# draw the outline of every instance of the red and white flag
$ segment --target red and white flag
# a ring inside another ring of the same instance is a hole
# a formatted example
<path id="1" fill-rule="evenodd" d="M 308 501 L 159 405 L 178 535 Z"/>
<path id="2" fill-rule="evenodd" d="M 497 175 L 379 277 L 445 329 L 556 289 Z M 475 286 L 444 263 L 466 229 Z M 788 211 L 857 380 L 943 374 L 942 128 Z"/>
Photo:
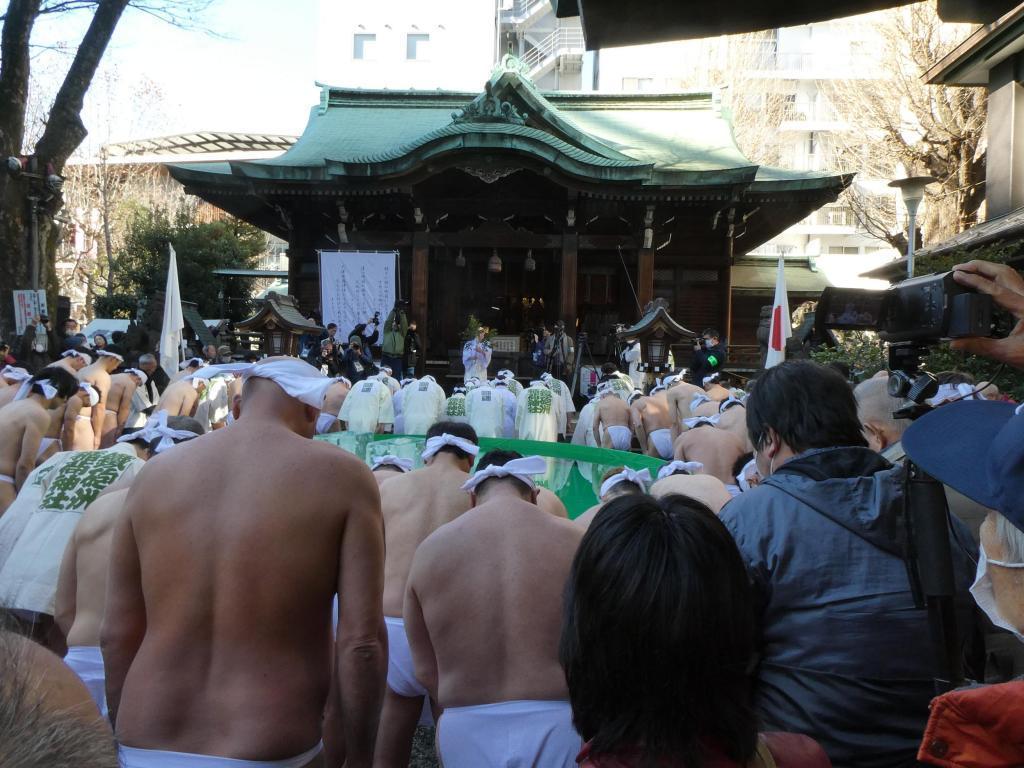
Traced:
<path id="1" fill-rule="evenodd" d="M 770 368 L 784 361 L 785 355 L 786 340 L 792 336 L 792 326 L 786 289 L 784 257 L 779 256 L 778 268 L 774 302 L 771 318 L 769 342 L 765 368 Z"/>

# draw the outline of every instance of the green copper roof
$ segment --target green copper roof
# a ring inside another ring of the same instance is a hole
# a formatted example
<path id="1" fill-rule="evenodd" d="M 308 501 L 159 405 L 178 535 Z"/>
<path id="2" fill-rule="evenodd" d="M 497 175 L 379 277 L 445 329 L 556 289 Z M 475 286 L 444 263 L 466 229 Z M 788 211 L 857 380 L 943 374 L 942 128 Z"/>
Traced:
<path id="1" fill-rule="evenodd" d="M 758 167 L 743 156 L 734 142 L 731 126 L 719 109 L 713 93 L 643 94 L 541 93 L 524 73 L 521 63 L 508 55 L 492 74 L 483 93 L 344 89 L 322 85 L 321 104 L 312 110 L 305 132 L 289 150 L 270 160 L 170 166 L 172 174 L 182 182 L 242 186 L 249 180 L 328 182 L 392 178 L 411 172 L 433 159 L 470 151 L 498 158 L 507 153 L 529 158 L 585 181 L 607 185 L 655 187 L 768 184 L 775 190 L 831 188 L 844 183 L 844 176 L 819 176 Z"/>

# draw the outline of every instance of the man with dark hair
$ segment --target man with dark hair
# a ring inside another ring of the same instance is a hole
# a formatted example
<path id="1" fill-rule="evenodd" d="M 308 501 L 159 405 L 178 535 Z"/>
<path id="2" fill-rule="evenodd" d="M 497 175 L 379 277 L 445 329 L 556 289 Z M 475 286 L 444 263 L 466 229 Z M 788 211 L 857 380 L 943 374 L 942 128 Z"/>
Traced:
<path id="1" fill-rule="evenodd" d="M 544 487 L 536 484 L 536 504 L 544 511 L 556 517 L 568 519 L 568 513 L 564 504 L 556 494 Z M 503 465 L 510 461 L 523 458 L 521 454 L 513 450 L 494 449 L 481 456 L 477 464 L 476 471 L 478 472 L 492 465 Z"/>
<path id="2" fill-rule="evenodd" d="M 375 765 L 405 768 L 408 764 L 412 739 L 417 724 L 421 719 L 427 689 L 418 681 L 414 671 L 402 616 L 408 575 L 418 546 L 435 530 L 457 518 L 470 508 L 470 498 L 462 489 L 479 450 L 476 433 L 468 424 L 444 421 L 430 427 L 422 457 L 425 467 L 390 479 L 381 486 L 386 552 L 383 604 L 389 642 L 388 684 L 376 746 Z"/>
<path id="3" fill-rule="evenodd" d="M 805 733 L 819 740 L 835 764 L 880 768 L 913 764 L 933 691 L 931 645 L 927 612 L 915 608 L 904 558 L 907 544 L 903 515 L 903 473 L 866 447 L 853 394 L 846 381 L 833 370 L 808 361 L 789 361 L 763 372 L 747 400 L 747 425 L 762 483 L 731 501 L 720 514 L 746 561 L 755 589 L 762 642 L 757 706 L 767 727 Z M 968 553 L 969 534 L 957 519 L 951 520 L 957 595 L 965 628 L 970 624 L 969 594 L 973 566 Z"/>
<path id="4" fill-rule="evenodd" d="M 589 527 L 595 517 L 608 502 L 623 495 L 645 494 L 651 479 L 649 470 L 643 470 L 639 472 L 623 466 L 609 468 L 602 476 L 600 489 L 598 493 L 599 503 L 591 507 L 582 514 L 575 518 L 574 523 L 585 529 Z"/>
<path id="5" fill-rule="evenodd" d="M 80 381 L 91 384 L 99 394 L 98 404 L 90 407 L 88 414 L 82 412 L 76 431 L 75 450 L 94 450 L 99 448 L 101 443 L 108 397 L 111 389 L 111 375 L 117 368 L 125 363 L 124 352 L 114 344 L 96 351 L 96 361 L 80 370 L 78 376 Z"/>
<path id="6" fill-rule="evenodd" d="M 289 766 L 370 764 L 384 681 L 386 640 L 382 623 L 383 535 L 377 486 L 366 464 L 336 447 L 312 440 L 324 392 L 332 381 L 297 358 L 270 357 L 244 371 L 239 419 L 228 429 L 217 430 L 157 458 L 137 478 L 114 527 L 101 638 L 108 706 L 120 747 L 123 768 L 144 768 L 178 762 L 206 766 L 236 765 L 238 761 L 285 761 Z M 338 631 L 332 633 L 332 605 L 338 595 Z M 346 755 L 321 753 L 343 747 Z M 261 462 L 244 460 L 258 452 Z"/>
<path id="7" fill-rule="evenodd" d="M 50 409 L 58 406 L 78 392 L 78 380 L 64 368 L 52 366 L 42 370 L 20 386 L 14 401 L 4 407 L 0 419 L 0 516 L 13 503 L 19 491 L 36 465 L 43 438 L 51 427 Z"/>
<path id="8" fill-rule="evenodd" d="M 547 462 L 539 456 L 511 458 L 493 454 L 462 487 L 473 504 L 470 511 L 432 533 L 417 549 L 409 575 L 404 608 L 405 623 L 417 677 L 444 712 L 438 730 L 438 750 L 445 768 L 474 768 L 491 765 L 523 765 L 571 768 L 582 743 L 572 724 L 565 680 L 557 658 L 562 589 L 583 530 L 538 508 L 535 476 L 546 472 Z"/>
<path id="9" fill-rule="evenodd" d="M 645 495 L 628 495 L 613 500 L 600 513 L 581 542 L 567 581 L 559 655 L 568 685 L 574 723 L 587 742 L 578 759 L 582 768 L 703 765 L 733 766 L 777 764 L 816 768 L 829 765 L 822 751 L 807 738 L 790 734 L 767 734 L 759 745 L 749 670 L 756 656 L 754 606 L 743 563 L 726 529 L 704 504 L 674 494 L 657 500 Z"/>
<path id="10" fill-rule="evenodd" d="M 726 345 L 720 338 L 719 332 L 712 328 L 707 328 L 702 333 L 702 338 L 694 341 L 694 353 L 692 358 L 690 376 L 694 384 L 702 386 L 705 378 L 720 371 L 726 361 L 727 351 Z"/>

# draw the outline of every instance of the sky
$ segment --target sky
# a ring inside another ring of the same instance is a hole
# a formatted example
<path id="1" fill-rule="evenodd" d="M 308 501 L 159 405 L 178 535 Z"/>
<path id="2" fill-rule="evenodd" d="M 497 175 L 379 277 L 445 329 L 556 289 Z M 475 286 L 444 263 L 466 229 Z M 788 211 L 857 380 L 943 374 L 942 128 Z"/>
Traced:
<path id="1" fill-rule="evenodd" d="M 212 32 L 178 29 L 139 11 L 129 10 L 123 15 L 87 99 L 83 117 L 91 135 L 81 149 L 86 154 L 101 143 L 203 130 L 301 134 L 311 107 L 318 103 L 319 93 L 315 85 L 318 0 L 218 0 L 202 15 L 202 25 Z M 36 44 L 76 43 L 89 22 L 89 13 L 80 13 L 42 18 L 32 39 Z M 40 96 L 56 92 L 71 56 L 41 51 L 34 57 Z"/>

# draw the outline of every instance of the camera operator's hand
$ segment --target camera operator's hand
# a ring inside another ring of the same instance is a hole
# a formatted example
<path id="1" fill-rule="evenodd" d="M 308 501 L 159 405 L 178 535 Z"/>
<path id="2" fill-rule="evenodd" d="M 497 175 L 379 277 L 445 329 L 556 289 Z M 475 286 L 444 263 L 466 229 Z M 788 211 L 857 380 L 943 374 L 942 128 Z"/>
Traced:
<path id="1" fill-rule="evenodd" d="M 1024 278 L 1010 266 L 975 260 L 954 267 L 954 279 L 960 284 L 991 296 L 995 304 L 1010 312 L 1018 321 L 1012 332 L 1004 339 L 982 338 L 957 339 L 951 342 L 951 348 L 965 353 L 977 355 L 1024 369 Z"/>

